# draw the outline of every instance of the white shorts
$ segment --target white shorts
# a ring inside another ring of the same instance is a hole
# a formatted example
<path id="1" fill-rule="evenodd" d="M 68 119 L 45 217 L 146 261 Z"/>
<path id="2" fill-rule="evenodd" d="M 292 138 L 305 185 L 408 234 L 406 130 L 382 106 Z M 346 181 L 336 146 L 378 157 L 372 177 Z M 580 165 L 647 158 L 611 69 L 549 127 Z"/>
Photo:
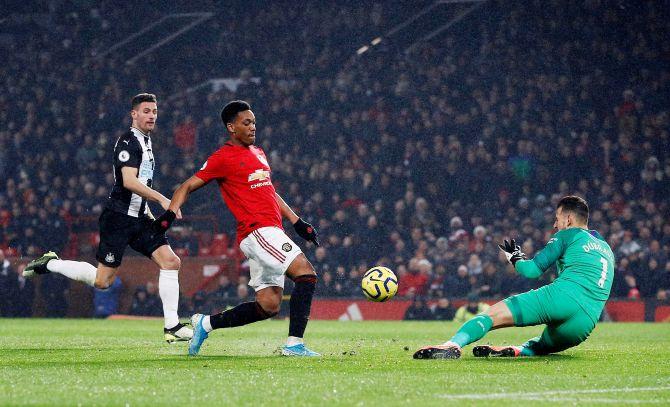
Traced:
<path id="1" fill-rule="evenodd" d="M 284 287 L 284 275 L 289 266 L 296 257 L 302 253 L 301 249 L 286 235 L 282 229 L 275 227 L 264 227 L 255 230 L 240 242 L 240 248 L 249 261 L 250 273 L 250 278 L 249 285 L 256 291 L 272 286 Z"/>

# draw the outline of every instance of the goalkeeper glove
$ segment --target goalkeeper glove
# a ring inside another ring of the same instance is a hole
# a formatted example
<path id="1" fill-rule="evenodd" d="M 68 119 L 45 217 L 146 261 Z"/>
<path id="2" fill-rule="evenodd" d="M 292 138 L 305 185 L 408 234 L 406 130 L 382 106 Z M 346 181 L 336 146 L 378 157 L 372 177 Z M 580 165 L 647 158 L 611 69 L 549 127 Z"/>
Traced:
<path id="1" fill-rule="evenodd" d="M 317 246 L 319 246 L 318 235 L 314 227 L 310 224 L 299 218 L 294 225 L 294 228 L 297 234 L 304 239 L 313 243 Z"/>
<path id="2" fill-rule="evenodd" d="M 504 243 L 498 245 L 505 255 L 508 261 L 514 266 L 517 261 L 526 259 L 526 255 L 521 250 L 520 246 L 517 245 L 514 239 L 509 240 L 511 241 L 504 240 Z"/>
<path id="3" fill-rule="evenodd" d="M 155 219 L 152 223 L 151 228 L 154 234 L 158 234 L 165 233 L 170 227 L 176 218 L 176 214 L 172 211 L 168 209 L 162 215 Z"/>

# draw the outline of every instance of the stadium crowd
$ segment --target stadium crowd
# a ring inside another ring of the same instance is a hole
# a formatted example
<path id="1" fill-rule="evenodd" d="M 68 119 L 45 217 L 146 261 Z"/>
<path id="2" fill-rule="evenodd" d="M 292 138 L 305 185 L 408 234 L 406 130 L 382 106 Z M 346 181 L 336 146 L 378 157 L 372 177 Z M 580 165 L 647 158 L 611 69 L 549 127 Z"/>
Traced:
<path id="1" fill-rule="evenodd" d="M 556 277 L 552 271 L 537 281 L 526 280 L 505 264 L 496 243 L 515 236 L 530 257 L 551 237 L 555 204 L 562 195 L 577 193 L 591 204 L 590 226 L 606 236 L 618 259 L 612 297 L 666 301 L 670 298 L 670 147 L 668 102 L 670 93 L 668 10 L 656 2 L 553 1 L 525 3 L 490 2 L 438 38 L 420 45 L 413 53 L 402 55 L 392 40 L 356 58 L 354 48 L 389 28 L 395 11 L 384 3 L 344 2 L 334 19 L 329 7 L 311 3 L 303 10 L 272 4 L 249 17 L 240 1 L 232 4 L 226 14 L 239 16 L 230 23 L 217 14 L 200 28 L 132 65 L 125 65 L 122 52 L 97 59 L 92 53 L 132 32 L 134 21 L 124 8 L 83 10 L 71 5 L 52 11 L 48 21 L 35 20 L 43 36 L 22 37 L 20 31 L 4 33 L 0 45 L 10 51 L 0 69 L 0 207 L 3 292 L 16 293 L 3 298 L 3 315 L 26 315 L 33 284 L 19 277 L 20 264 L 48 249 L 76 257 L 91 257 L 96 247 L 90 237 L 113 181 L 110 154 L 115 140 L 126 127 L 130 96 L 143 90 L 158 94 L 160 114 L 153 144 L 158 164 L 155 187 L 168 197 L 225 139 L 217 112 L 228 99 L 248 99 L 258 117 L 259 143 L 269 155 L 275 187 L 304 218 L 317 226 L 322 246 L 305 250 L 319 274 L 318 297 L 358 297 L 360 276 L 370 265 L 385 264 L 398 273 L 401 297 L 424 299 L 497 298 L 538 286 Z M 212 227 L 186 222 L 169 238 L 182 257 L 211 254 Z M 249 295 L 245 282 L 222 277 L 217 290 L 190 298 L 188 307 L 220 308 Z M 225 233 L 234 233 L 234 224 L 214 189 L 196 193 L 184 212 L 212 215 Z M 40 279 L 51 317 L 63 315 L 64 292 L 70 285 L 58 276 Z M 151 283 L 135 292 L 131 313 L 157 313 Z M 188 94 L 182 90 L 216 76 L 240 79 L 237 89 L 204 87 Z M 206 46 L 190 46 L 204 31 L 212 42 Z M 12 265 L 4 256 L 21 258 Z"/>

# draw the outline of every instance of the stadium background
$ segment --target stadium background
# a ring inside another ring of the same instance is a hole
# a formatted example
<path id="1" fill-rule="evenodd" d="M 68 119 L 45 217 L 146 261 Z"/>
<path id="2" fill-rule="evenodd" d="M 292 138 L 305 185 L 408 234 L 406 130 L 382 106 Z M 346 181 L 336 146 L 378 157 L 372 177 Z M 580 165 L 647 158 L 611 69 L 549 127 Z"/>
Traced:
<path id="1" fill-rule="evenodd" d="M 118 135 L 128 127 L 129 97 L 144 90 L 158 94 L 160 115 L 153 139 L 158 165 L 155 187 L 167 196 L 225 140 L 218 116 L 222 104 L 233 98 L 249 100 L 258 118 L 259 144 L 269 153 L 275 186 L 298 213 L 317 226 L 324 246 L 304 248 L 320 276 L 317 299 L 347 299 L 325 305 L 346 307 L 360 297 L 358 283 L 362 272 L 374 264 L 386 264 L 399 274 L 402 299 L 433 305 L 442 297 L 457 304 L 473 292 L 490 301 L 551 281 L 551 272 L 538 281 L 526 281 L 503 263 L 495 243 L 517 235 L 529 256 L 542 247 L 550 234 L 557 197 L 577 192 L 591 203 L 591 226 L 606 236 L 618 259 L 612 296 L 626 301 L 619 307 L 635 310 L 635 319 L 664 319 L 670 294 L 670 183 L 668 2 L 580 1 L 460 3 L 456 4 L 339 2 L 337 8 L 316 2 L 293 8 L 290 2 L 200 2 L 196 14 L 167 17 L 169 13 L 193 13 L 193 7 L 165 7 L 160 1 L 129 5 L 50 1 L 46 9 L 29 3 L 8 1 L 0 29 L 0 195 L 2 316 L 104 316 L 112 313 L 160 315 L 154 267 L 145 259 L 128 257 L 116 287 L 106 292 L 97 292 L 53 274 L 29 282 L 18 277 L 24 264 L 44 250 L 56 250 L 65 258 L 94 260 L 97 220 L 111 185 L 111 149 Z M 245 296 L 245 264 L 233 244 L 234 223 L 213 186 L 196 193 L 169 239 L 185 264 L 180 314 L 221 309 Z M 416 314 L 429 319 L 432 313 L 419 309 Z"/>

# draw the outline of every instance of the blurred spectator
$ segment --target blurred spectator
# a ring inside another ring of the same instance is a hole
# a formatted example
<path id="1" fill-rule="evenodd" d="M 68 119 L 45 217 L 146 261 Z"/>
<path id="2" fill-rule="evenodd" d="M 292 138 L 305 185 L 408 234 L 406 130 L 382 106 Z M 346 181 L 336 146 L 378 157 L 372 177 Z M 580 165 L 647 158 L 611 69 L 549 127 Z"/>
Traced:
<path id="1" fill-rule="evenodd" d="M 175 145 L 185 152 L 191 152 L 194 150 L 196 143 L 196 126 L 193 121 L 192 116 L 188 115 L 183 122 L 175 126 L 174 131 L 174 137 Z"/>
<path id="2" fill-rule="evenodd" d="M 338 266 L 336 270 L 335 279 L 335 283 L 333 287 L 333 294 L 338 297 L 349 297 L 353 296 L 354 292 L 354 286 L 353 282 L 349 280 L 348 275 L 344 266 Z"/>
<path id="3" fill-rule="evenodd" d="M 481 260 L 477 254 L 471 254 L 468 261 L 467 266 L 469 275 L 474 275 L 478 276 L 482 273 L 483 269 Z"/>
<path id="4" fill-rule="evenodd" d="M 17 269 L 18 281 L 18 291 L 14 305 L 14 316 L 19 317 L 31 317 L 33 313 L 33 307 L 35 292 L 35 286 L 31 279 L 27 279 L 22 276 L 22 272 L 26 265 L 25 263 L 20 263 Z"/>
<path id="5" fill-rule="evenodd" d="M 156 285 L 152 282 L 148 282 L 145 287 L 137 287 L 134 296 L 130 312 L 131 315 L 149 316 L 162 316 L 162 305 L 156 291 Z"/>
<path id="6" fill-rule="evenodd" d="M 211 313 L 209 314 L 216 313 L 211 308 L 207 300 L 208 296 L 204 291 L 197 291 L 192 298 L 192 304 L 190 304 L 194 312 L 203 313 Z M 180 311 L 182 310 L 180 306 Z"/>
<path id="7" fill-rule="evenodd" d="M 479 296 L 475 293 L 470 293 L 467 298 L 468 302 L 457 310 L 453 320 L 456 322 L 463 323 L 470 319 L 474 317 L 478 314 L 484 312 L 489 309 L 489 305 L 485 303 L 479 301 Z"/>
<path id="8" fill-rule="evenodd" d="M 117 276 L 110 287 L 104 290 L 94 288 L 94 298 L 93 302 L 94 306 L 94 317 L 99 318 L 105 318 L 111 315 L 118 313 L 119 307 L 119 299 L 122 288 L 122 284 L 121 279 Z"/>
<path id="9" fill-rule="evenodd" d="M 403 320 L 432 320 L 432 314 L 430 309 L 426 304 L 425 300 L 421 297 L 415 297 L 409 307 L 407 308 Z"/>
<path id="10" fill-rule="evenodd" d="M 473 288 L 470 283 L 467 266 L 462 264 L 458 266 L 456 274 L 446 278 L 443 285 L 443 293 L 451 298 L 464 298 Z"/>
<path id="11" fill-rule="evenodd" d="M 331 266 L 329 262 L 327 248 L 323 246 L 315 248 L 314 255 L 314 259 L 312 263 L 315 269 L 319 274 L 331 271 Z"/>
<path id="12" fill-rule="evenodd" d="M 640 300 L 641 296 L 640 292 L 637 286 L 636 278 L 631 274 L 627 274 L 625 277 L 626 288 L 625 293 L 625 298 L 633 300 Z"/>
<path id="13" fill-rule="evenodd" d="M 525 291 L 529 288 L 529 281 L 524 277 L 515 271 L 514 267 L 510 264 L 505 263 L 504 272 L 500 280 L 501 282 L 501 293 L 504 297 L 515 294 L 521 293 Z"/>
<path id="14" fill-rule="evenodd" d="M 634 240 L 632 231 L 629 230 L 625 231 L 623 241 L 619 248 L 619 256 L 628 256 L 636 253 L 642 249 L 639 243 L 635 240 Z"/>
<path id="15" fill-rule="evenodd" d="M 47 273 L 40 277 L 41 289 L 41 293 L 45 301 L 45 307 L 46 317 L 51 318 L 60 318 L 66 315 L 68 307 L 68 303 L 66 299 L 66 295 L 69 289 L 70 283 L 69 279 L 57 273 Z"/>
<path id="16" fill-rule="evenodd" d="M 16 312 L 15 306 L 18 301 L 19 289 L 19 285 L 18 276 L 11 266 L 10 261 L 5 256 L 4 251 L 0 248 L 0 316 L 5 317 L 10 317 L 15 316 Z"/>
<path id="17" fill-rule="evenodd" d="M 446 277 L 446 267 L 442 264 L 438 264 L 433 274 L 430 279 L 428 286 L 428 298 L 438 298 L 443 296 L 443 288 Z"/>
<path id="18" fill-rule="evenodd" d="M 369 268 L 384 256 L 398 273 L 402 295 L 413 293 L 461 298 L 474 289 L 485 295 L 508 295 L 551 280 L 554 272 L 531 284 L 496 257 L 499 239 L 517 235 L 528 254 L 542 247 L 550 235 L 555 201 L 560 194 L 577 193 L 587 198 L 593 213 L 591 225 L 606 235 L 618 258 L 615 293 L 628 292 L 624 275 L 632 275 L 645 298 L 656 296 L 655 275 L 648 270 L 652 256 L 660 270 L 670 254 L 670 200 L 670 136 L 670 75 L 662 62 L 667 54 L 668 14 L 665 2 L 641 1 L 633 13 L 616 2 L 487 2 L 487 12 L 468 15 L 469 23 L 446 30 L 408 55 L 399 55 L 396 47 L 378 47 L 350 64 L 344 56 L 352 54 L 351 38 L 372 38 L 381 29 L 391 29 L 393 18 L 372 23 L 367 1 L 341 4 L 338 13 L 361 18 L 333 18 L 331 6 L 314 2 L 297 9 L 274 4 L 248 18 L 246 35 L 259 41 L 253 53 L 226 39 L 238 29 L 215 16 L 200 27 L 221 47 L 186 47 L 201 40 L 201 30 L 192 30 L 151 58 L 164 69 L 149 72 L 140 64 L 126 67 L 123 53 L 109 55 L 91 65 L 90 56 L 108 37 L 82 2 L 65 2 L 48 15 L 49 35 L 28 35 L 21 23 L 5 23 L 1 46 L 7 56 L 0 69 L 0 128 L 0 246 L 13 256 L 35 256 L 47 249 L 92 250 L 96 216 L 113 180 L 107 164 L 116 134 L 129 124 L 124 99 L 149 83 L 159 94 L 161 109 L 158 134 L 166 142 L 156 144 L 156 187 L 164 193 L 189 176 L 211 151 L 226 142 L 214 113 L 229 99 L 249 98 L 259 119 L 258 142 L 272 156 L 273 182 L 310 221 L 318 223 L 323 245 L 312 256 L 318 273 L 332 272 L 334 284 L 328 295 L 356 296 L 359 275 L 350 271 L 363 260 Z M 205 194 L 195 195 L 188 211 L 214 218 L 218 238 L 188 239 L 174 246 L 187 255 L 228 256 L 234 220 Z M 100 9 L 107 24 L 127 33 L 144 21 L 129 4 Z M 383 2 L 376 5 L 385 17 L 413 13 L 413 2 Z M 280 32 L 284 21 L 300 21 L 302 33 L 290 42 Z M 234 1 L 225 3 L 225 16 L 246 16 L 248 4 Z M 85 46 L 62 48 L 84 32 L 88 37 Z M 225 85 L 209 86 L 209 78 L 232 75 Z M 415 262 L 426 260 L 433 267 L 417 273 Z M 194 237 L 211 227 L 193 222 Z M 221 4 L 205 0 L 202 7 L 221 11 Z M 457 270 L 462 263 L 471 276 L 463 279 Z M 172 58 L 188 49 L 188 58 Z M 572 22 L 568 36 L 563 21 Z M 427 16 L 425 26 L 437 23 Z"/>
<path id="19" fill-rule="evenodd" d="M 442 321 L 450 321 L 454 319 L 456 310 L 452 305 L 448 298 L 440 298 L 435 305 L 431 308 L 432 314 L 432 319 Z"/>
<path id="20" fill-rule="evenodd" d="M 197 255 L 199 252 L 199 243 L 197 237 L 195 236 L 191 227 L 176 227 L 171 229 L 170 242 L 171 246 L 177 255 L 184 257 Z"/>
<path id="21" fill-rule="evenodd" d="M 479 293 L 482 297 L 491 298 L 497 298 L 502 297 L 502 274 L 498 272 L 496 267 L 492 262 L 487 262 L 483 267 L 483 272 L 479 281 Z"/>
<path id="22" fill-rule="evenodd" d="M 237 303 L 246 302 L 254 299 L 254 295 L 253 292 L 248 285 L 244 284 L 239 284 L 237 287 Z"/>
<path id="23" fill-rule="evenodd" d="M 399 284 L 398 295 L 403 297 L 412 295 L 417 296 L 423 296 L 427 291 L 427 285 L 429 277 L 429 273 L 432 269 L 432 265 L 429 260 L 423 259 L 419 260 L 415 258 L 410 260 L 407 274 L 399 278 Z"/>
<path id="24" fill-rule="evenodd" d="M 317 282 L 316 295 L 320 297 L 332 297 L 336 296 L 335 285 L 335 281 L 334 281 L 332 273 L 328 271 L 322 274 Z"/>
<path id="25" fill-rule="evenodd" d="M 225 309 L 229 305 L 234 305 L 237 301 L 238 296 L 237 291 L 237 286 L 231 282 L 228 276 L 222 273 L 218 280 L 218 287 L 208 295 L 208 300 L 211 304 L 211 307 L 219 309 Z"/>

